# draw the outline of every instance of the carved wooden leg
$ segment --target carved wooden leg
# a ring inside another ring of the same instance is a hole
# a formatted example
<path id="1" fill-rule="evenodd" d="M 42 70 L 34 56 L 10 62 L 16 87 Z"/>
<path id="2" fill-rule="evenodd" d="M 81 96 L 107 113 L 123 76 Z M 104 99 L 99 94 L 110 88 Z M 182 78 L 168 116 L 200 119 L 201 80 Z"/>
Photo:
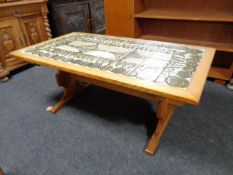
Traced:
<path id="1" fill-rule="evenodd" d="M 6 70 L 0 68 L 1 69 L 0 72 L 0 80 L 1 82 L 5 82 L 9 80 L 8 76 L 10 72 Z"/>
<path id="2" fill-rule="evenodd" d="M 44 19 L 45 31 L 46 29 L 48 39 L 51 39 L 52 37 L 50 26 L 48 18 L 47 14 L 48 16 L 48 11 L 47 6 L 42 6 L 42 15 Z"/>
<path id="3" fill-rule="evenodd" d="M 157 117 L 158 121 L 156 129 L 150 140 L 150 141 L 145 151 L 146 151 L 147 154 L 152 155 L 153 155 L 157 148 L 159 144 L 159 142 L 168 124 L 169 120 L 170 120 L 175 108 L 176 107 L 168 103 L 168 99 L 161 99 L 157 108 Z"/>
<path id="4" fill-rule="evenodd" d="M 68 73 L 63 72 L 59 70 L 56 76 L 57 84 L 64 87 L 64 91 L 63 95 L 59 101 L 54 105 L 50 111 L 54 113 L 58 111 L 68 103 L 74 97 L 78 94 L 80 94 L 87 86 L 87 84 L 83 83 L 82 83 L 78 80 L 74 78 Z"/>
<path id="5" fill-rule="evenodd" d="M 7 82 L 9 79 L 9 77 L 5 76 L 7 77 L 1 78 L 0 77 L 0 82 Z"/>

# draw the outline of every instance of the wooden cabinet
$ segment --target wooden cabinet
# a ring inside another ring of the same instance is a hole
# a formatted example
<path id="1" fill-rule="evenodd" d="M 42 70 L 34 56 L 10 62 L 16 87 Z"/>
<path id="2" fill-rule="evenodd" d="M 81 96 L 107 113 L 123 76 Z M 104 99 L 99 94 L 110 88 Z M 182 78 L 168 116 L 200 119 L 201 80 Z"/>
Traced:
<path id="1" fill-rule="evenodd" d="M 48 39 L 47 32 L 46 34 L 45 28 L 43 22 L 43 17 L 36 15 L 32 15 L 30 16 L 22 17 L 20 20 L 23 34 L 24 34 L 27 45 L 30 45 L 35 44 Z"/>
<path id="2" fill-rule="evenodd" d="M 9 74 L 9 72 L 7 68 L 12 66 L 14 65 L 21 64 L 21 61 L 18 60 L 13 58 L 9 57 L 9 52 L 26 46 L 24 41 L 22 33 L 19 26 L 20 26 L 18 20 L 14 19 L 10 19 L 12 20 L 4 21 L 0 21 L 0 39 L 1 37 L 0 44 L 0 56 L 1 64 L 0 73 L 4 74 L 2 75 L 4 76 L 8 74 Z"/>
<path id="3" fill-rule="evenodd" d="M 104 5 L 103 0 L 71 0 L 73 1 L 67 0 L 68 1 L 62 0 L 52 0 L 50 1 L 49 2 L 49 9 L 51 13 L 50 18 L 51 26 L 55 36 L 57 36 L 65 34 L 72 32 L 78 32 L 101 33 L 105 33 L 104 7 Z"/>
<path id="4" fill-rule="evenodd" d="M 93 0 L 95 1 L 90 1 L 91 13 L 91 19 L 92 31 L 93 33 L 104 34 L 105 32 L 105 21 L 104 8 L 104 4 L 103 0 Z"/>
<path id="5" fill-rule="evenodd" d="M 32 1 L 25 0 L 20 1 L 8 3 L 0 3 L 0 12 L 1 10 L 0 17 L 0 79 L 2 79 L 8 75 L 11 71 L 16 69 L 27 64 L 27 63 L 17 59 L 9 56 L 9 52 L 24 47 L 46 40 L 52 37 L 48 22 L 47 14 L 48 12 L 47 7 L 46 0 L 30 0 Z"/>
<path id="6" fill-rule="evenodd" d="M 108 34 L 112 35 L 123 36 L 171 42 L 189 44 L 212 47 L 217 49 L 213 64 L 209 76 L 223 81 L 228 80 L 232 77 L 233 67 L 233 8 L 233 4 L 232 0 L 223 0 L 219 1 L 205 0 L 200 0 L 196 1 L 190 0 L 121 0 L 115 1 L 109 0 L 105 0 L 106 28 Z"/>
<path id="7" fill-rule="evenodd" d="M 88 3 L 75 3 L 71 5 L 62 5 L 57 7 L 57 16 L 56 14 L 57 19 L 59 22 L 57 27 L 58 31 L 58 33 L 60 33 L 64 34 L 77 31 L 80 32 L 91 32 L 90 23 L 90 17 Z"/>

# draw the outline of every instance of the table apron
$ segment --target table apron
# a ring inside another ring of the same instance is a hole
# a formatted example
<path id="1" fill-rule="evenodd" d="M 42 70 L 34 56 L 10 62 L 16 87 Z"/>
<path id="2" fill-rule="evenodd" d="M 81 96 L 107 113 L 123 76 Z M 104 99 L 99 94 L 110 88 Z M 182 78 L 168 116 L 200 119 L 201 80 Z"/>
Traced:
<path id="1" fill-rule="evenodd" d="M 140 92 L 140 90 L 135 90 L 129 87 L 125 86 L 118 85 L 114 84 L 99 80 L 93 79 L 94 78 L 89 78 L 74 74 L 70 73 L 69 73 L 72 78 L 82 81 L 86 83 L 92 84 L 100 87 L 112 90 L 126 94 L 130 95 L 146 100 L 150 102 L 156 102 L 160 100 L 161 99 L 168 99 L 170 105 L 171 104 L 177 106 L 182 106 L 183 104 L 182 102 L 167 98 L 167 97 L 155 95 L 148 94 L 144 92 Z"/>

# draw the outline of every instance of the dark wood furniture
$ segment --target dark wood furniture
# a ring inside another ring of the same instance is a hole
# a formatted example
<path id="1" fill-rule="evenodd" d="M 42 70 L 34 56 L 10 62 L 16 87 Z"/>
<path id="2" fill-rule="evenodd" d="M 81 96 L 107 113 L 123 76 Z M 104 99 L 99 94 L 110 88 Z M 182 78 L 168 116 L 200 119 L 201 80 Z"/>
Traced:
<path id="1" fill-rule="evenodd" d="M 210 0 L 200 0 L 196 1 L 190 0 L 119 0 L 115 1 L 109 0 L 105 0 L 106 29 L 106 33 L 110 35 L 123 36 L 147 39 L 163 41 L 213 47 L 217 49 L 213 64 L 209 73 L 209 77 L 216 78 L 218 82 L 223 83 L 227 80 L 228 82 L 232 76 L 233 70 L 233 0 L 227 0 L 216 1 Z"/>
<path id="2" fill-rule="evenodd" d="M 58 36 L 72 32 L 82 32 L 97 33 L 101 34 L 105 33 L 105 27 L 104 8 L 104 4 L 103 0 L 50 0 L 49 3 L 49 11 L 51 12 L 49 16 L 53 33 L 54 36 Z"/>
<path id="3" fill-rule="evenodd" d="M 207 76 L 216 49 L 184 45 L 172 44 L 167 44 L 137 39 L 114 37 L 102 35 L 79 33 L 72 33 L 67 35 L 27 48 L 12 52 L 11 55 L 30 62 L 54 68 L 59 70 L 56 77 L 58 85 L 64 87 L 64 94 L 57 104 L 51 110 L 51 112 L 56 112 L 72 99 L 76 95 L 83 91 L 88 86 L 92 84 L 124 93 L 142 98 L 151 101 L 158 101 L 157 114 L 158 123 L 155 131 L 145 151 L 151 155 L 154 153 L 173 113 L 176 107 L 182 106 L 184 104 L 190 104 L 194 105 L 198 104 L 204 87 Z M 189 71 L 192 66 L 192 72 Z M 185 79 L 189 77 L 192 79 Z"/>
<path id="4" fill-rule="evenodd" d="M 4 3 L 0 3 L 0 79 L 6 78 L 11 71 L 16 69 L 27 64 L 28 63 L 9 56 L 9 52 L 27 46 L 49 39 L 52 37 L 49 25 L 47 16 L 48 12 L 46 2 L 47 4 L 47 0 L 24 0 L 20 1 Z"/>

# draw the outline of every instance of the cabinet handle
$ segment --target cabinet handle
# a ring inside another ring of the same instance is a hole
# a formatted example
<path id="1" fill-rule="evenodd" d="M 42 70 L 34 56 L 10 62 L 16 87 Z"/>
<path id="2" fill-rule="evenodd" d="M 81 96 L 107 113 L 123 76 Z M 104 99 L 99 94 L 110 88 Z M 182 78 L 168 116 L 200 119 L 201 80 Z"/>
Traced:
<path id="1" fill-rule="evenodd" d="M 21 17 L 22 16 L 20 12 L 19 11 L 16 11 L 12 12 L 12 15 L 16 17 Z"/>

